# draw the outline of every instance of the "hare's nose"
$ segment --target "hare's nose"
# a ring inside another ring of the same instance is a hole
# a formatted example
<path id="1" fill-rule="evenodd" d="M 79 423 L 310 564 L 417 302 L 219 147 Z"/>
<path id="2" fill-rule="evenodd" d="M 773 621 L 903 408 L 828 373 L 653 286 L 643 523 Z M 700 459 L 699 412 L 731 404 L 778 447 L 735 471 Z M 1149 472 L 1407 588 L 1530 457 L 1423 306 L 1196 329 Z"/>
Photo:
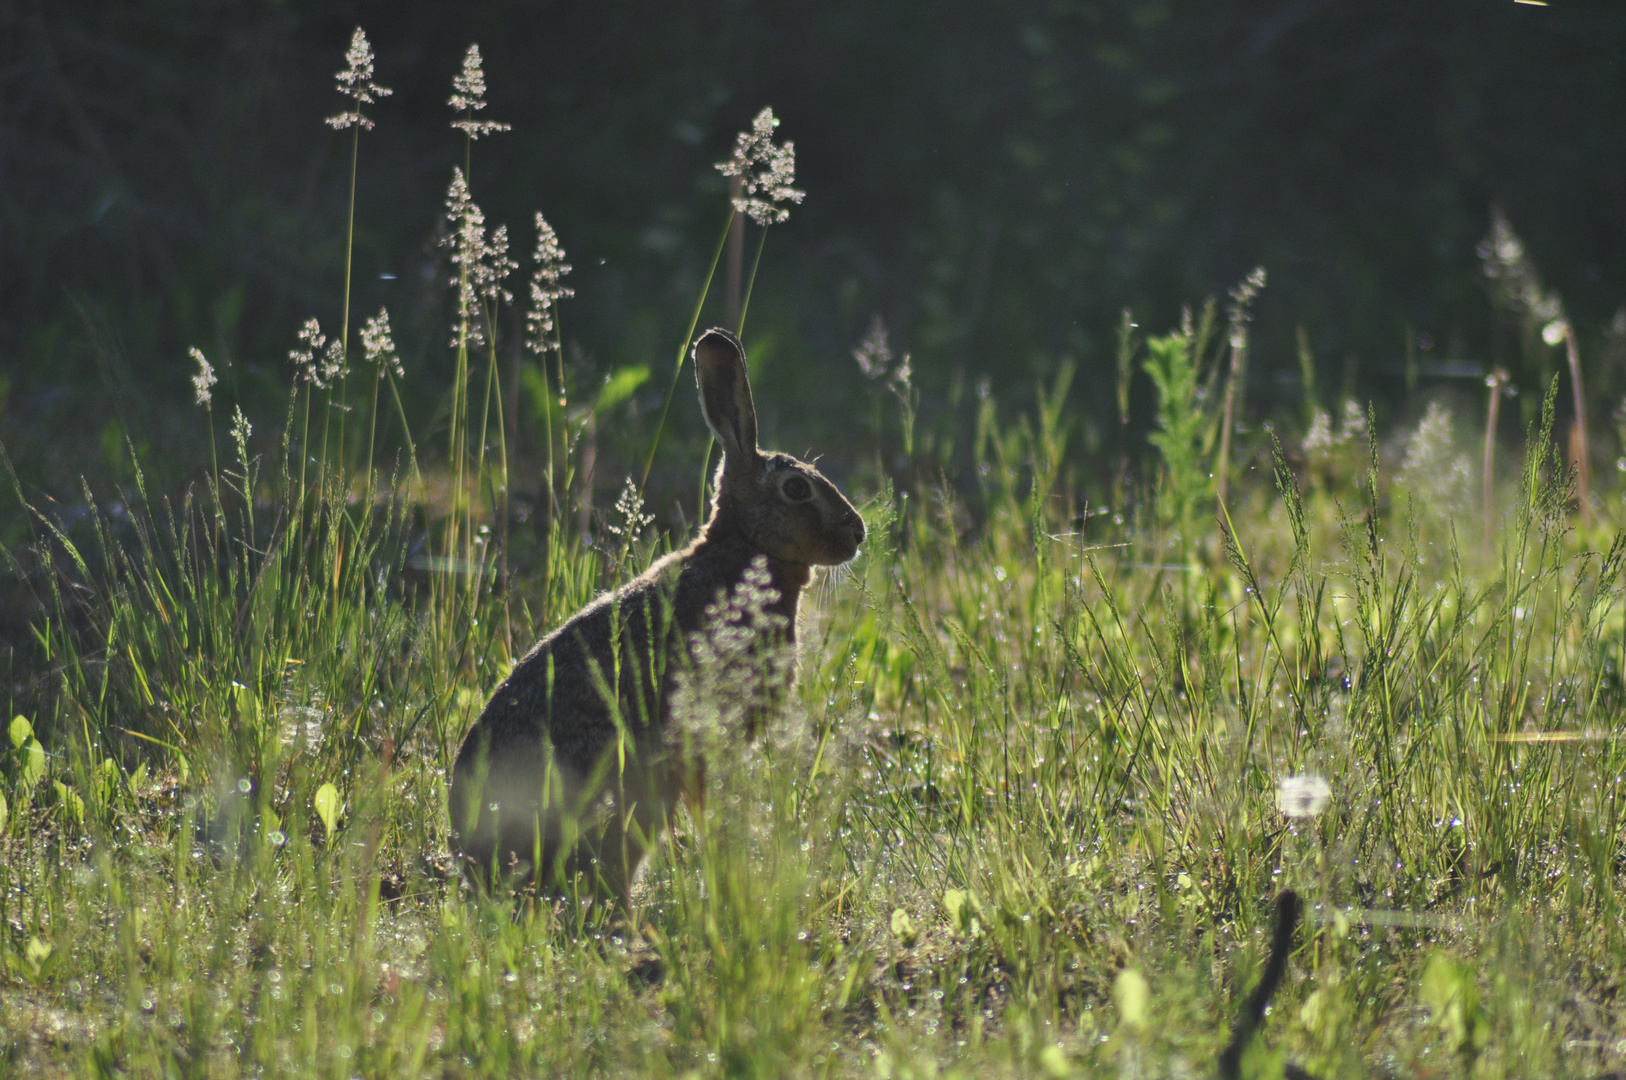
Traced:
<path id="1" fill-rule="evenodd" d="M 855 544 L 862 544 L 865 534 L 865 529 L 862 519 L 855 514 L 852 518 L 849 524 L 854 537 Z"/>

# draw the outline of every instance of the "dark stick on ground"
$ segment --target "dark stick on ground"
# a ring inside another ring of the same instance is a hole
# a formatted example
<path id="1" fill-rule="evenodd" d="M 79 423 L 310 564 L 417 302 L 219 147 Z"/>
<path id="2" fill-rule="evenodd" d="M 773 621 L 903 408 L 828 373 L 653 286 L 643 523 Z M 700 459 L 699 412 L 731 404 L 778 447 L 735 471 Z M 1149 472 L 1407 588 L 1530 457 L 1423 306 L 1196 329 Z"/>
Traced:
<path id="1" fill-rule="evenodd" d="M 1264 973 L 1233 1025 L 1231 1041 L 1219 1057 L 1218 1074 L 1221 1080 L 1240 1080 L 1243 1054 L 1264 1017 L 1269 1001 L 1283 979 L 1292 949 L 1293 936 L 1301 913 L 1301 901 L 1293 890 L 1284 890 L 1277 896 L 1275 922 L 1270 950 Z M 1311 1074 L 1290 1063 L 1285 1063 L 1284 1074 L 1289 1080 L 1314 1080 Z"/>

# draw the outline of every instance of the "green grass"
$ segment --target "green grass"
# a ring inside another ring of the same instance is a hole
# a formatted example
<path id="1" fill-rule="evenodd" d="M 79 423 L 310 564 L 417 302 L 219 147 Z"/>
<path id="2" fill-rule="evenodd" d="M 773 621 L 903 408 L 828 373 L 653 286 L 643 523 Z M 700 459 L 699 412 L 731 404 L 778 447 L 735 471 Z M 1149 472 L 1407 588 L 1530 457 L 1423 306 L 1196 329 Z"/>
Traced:
<path id="1" fill-rule="evenodd" d="M 1589 552 L 1547 460 L 1528 466 L 1490 558 L 1404 489 L 1347 462 L 1351 480 L 1239 492 L 1233 542 L 1100 523 L 1076 535 L 1055 491 L 996 482 L 981 494 L 987 520 L 967 537 L 951 496 L 906 500 L 884 489 L 864 507 L 874 537 L 856 564 L 816 588 L 803 634 L 800 686 L 775 735 L 721 763 L 702 828 L 689 819 L 642 879 L 631 926 L 590 905 L 521 905 L 471 895 L 448 872 L 444 794 L 450 754 L 504 668 L 506 626 L 523 646 L 541 578 L 439 593 L 405 573 L 406 514 L 311 500 L 251 529 L 241 481 L 190 507 L 135 506 L 123 534 L 105 520 L 88 546 L 43 529 L 32 566 L 41 597 L 38 641 L 54 682 L 42 764 L 20 725 L 0 767 L 8 810 L 0 862 L 0 1058 L 12 1072 L 141 1075 L 863 1075 L 1208 1074 L 1262 959 L 1270 897 L 1287 885 L 1307 898 L 1311 918 L 1252 1065 L 1266 1076 L 1281 1053 L 1324 1076 L 1594 1075 L 1624 1064 L 1615 989 L 1626 971 L 1621 912 L 1621 547 Z M 555 553 L 551 610 L 565 614 L 618 571 L 576 547 Z M 1279 781 L 1309 771 L 1327 778 L 1332 798 L 1318 818 L 1285 818 L 1276 805 Z M 990 423 L 1001 454 L 1053 478 L 1040 437 Z M 325 783 L 342 803 L 330 830 L 313 803 Z M 260 476 L 264 491 L 298 493 L 292 479 Z M 648 536 L 618 573 L 634 572 L 648 553 Z"/>
<path id="2" fill-rule="evenodd" d="M 592 411 L 618 408 L 649 372 L 627 369 L 608 390 L 567 395 L 554 307 L 522 368 L 499 361 L 502 254 L 470 202 L 459 211 L 457 364 L 433 428 L 412 437 L 388 356 L 336 346 L 362 380 L 296 383 L 275 440 L 252 444 L 241 426 L 205 478 L 177 497 L 134 484 L 87 516 L 13 494 L 34 535 L 5 559 L 34 604 L 25 711 L 0 738 L 0 1075 L 239 1076 L 1208 1076 L 1263 962 L 1272 897 L 1291 886 L 1309 906 L 1289 978 L 1245 1063 L 1249 1076 L 1279 1076 L 1285 1057 L 1324 1077 L 1591 1076 L 1626 1070 L 1622 723 L 1626 619 L 1617 492 L 1580 532 L 1548 409 L 1486 538 L 1438 422 L 1398 468 L 1381 468 L 1375 433 L 1344 432 L 1292 467 L 1271 445 L 1241 441 L 1227 507 L 1215 507 L 1214 316 L 1149 342 L 1163 469 L 1133 510 L 1075 505 L 1067 368 L 1014 418 L 983 394 L 975 412 L 976 491 L 924 484 L 957 434 L 928 423 L 896 491 L 877 466 L 860 495 L 870 536 L 854 565 L 824 577 L 804 600 L 798 687 L 763 739 L 711 754 L 705 814 L 684 816 L 635 889 L 630 920 L 599 905 L 492 900 L 461 885 L 447 846 L 446 780 L 461 736 L 527 643 L 682 539 L 650 534 L 633 488 L 587 545 L 576 530 Z M 525 466 L 506 420 L 527 388 L 545 463 L 531 558 L 506 504 Z M 1331 791 L 1317 814 L 1287 817 L 1277 801 L 1287 778 L 1314 775 Z M 915 389 L 896 371 L 901 444 L 915 448 Z M 1138 348 L 1126 314 L 1118 369 L 1122 404 Z"/>

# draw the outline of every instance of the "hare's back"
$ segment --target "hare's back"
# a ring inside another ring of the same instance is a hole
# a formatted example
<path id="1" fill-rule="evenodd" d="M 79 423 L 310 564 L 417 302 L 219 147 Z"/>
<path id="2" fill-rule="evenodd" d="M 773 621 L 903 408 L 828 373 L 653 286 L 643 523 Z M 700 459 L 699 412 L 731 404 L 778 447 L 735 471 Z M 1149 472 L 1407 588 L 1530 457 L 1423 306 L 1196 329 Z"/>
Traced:
<path id="1" fill-rule="evenodd" d="M 494 692 L 475 728 L 484 728 L 492 755 L 501 754 L 503 746 L 529 746 L 545 735 L 560 763 L 585 771 L 591 769 L 617 733 L 617 712 L 622 726 L 634 733 L 660 722 L 673 633 L 663 589 L 635 586 L 600 598 L 536 644 Z"/>

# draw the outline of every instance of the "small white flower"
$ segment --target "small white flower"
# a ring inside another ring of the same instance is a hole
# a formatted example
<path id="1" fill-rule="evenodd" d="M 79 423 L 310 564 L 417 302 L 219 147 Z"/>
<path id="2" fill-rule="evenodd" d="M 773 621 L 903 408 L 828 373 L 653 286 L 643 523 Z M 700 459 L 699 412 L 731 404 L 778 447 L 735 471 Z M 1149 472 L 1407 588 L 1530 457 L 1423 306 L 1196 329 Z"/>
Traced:
<path id="1" fill-rule="evenodd" d="M 1279 781 L 1277 791 L 1277 805 L 1283 815 L 1294 818 L 1313 818 L 1322 813 L 1330 800 L 1331 788 L 1325 779 L 1317 774 L 1309 773 L 1285 777 Z"/>
<path id="2" fill-rule="evenodd" d="M 193 346 L 189 351 L 190 357 L 195 360 L 198 366 L 198 372 L 191 379 L 195 391 L 196 403 L 208 407 L 212 401 L 211 387 L 218 382 L 214 370 L 201 351 Z"/>
<path id="3" fill-rule="evenodd" d="M 775 146 L 771 138 L 779 122 L 773 115 L 771 107 L 766 107 L 754 118 L 751 130 L 738 134 L 734 153 L 729 161 L 716 164 L 716 168 L 726 176 L 741 178 L 742 194 L 733 200 L 735 210 L 748 216 L 760 226 L 788 220 L 789 210 L 782 203 L 800 204 L 806 193 L 793 188 L 795 165 L 794 143 L 787 141 L 781 146 Z"/>
<path id="4" fill-rule="evenodd" d="M 471 44 L 466 52 L 460 74 L 453 78 L 454 93 L 447 103 L 456 111 L 468 114 L 452 123 L 454 129 L 462 131 L 472 140 L 487 134 L 510 130 L 510 125 L 506 123 L 473 119 L 472 114 L 486 107 L 485 95 L 486 88 L 481 55 L 477 44 Z"/>
<path id="5" fill-rule="evenodd" d="M 373 82 L 374 54 L 363 30 L 356 27 L 346 56 L 347 68 L 335 74 L 338 92 L 354 99 L 354 106 L 349 110 L 326 119 L 326 123 L 333 128 L 341 130 L 355 125 L 369 130 L 374 126 L 372 121 L 361 113 L 360 106 L 390 95 L 392 91 Z"/>

